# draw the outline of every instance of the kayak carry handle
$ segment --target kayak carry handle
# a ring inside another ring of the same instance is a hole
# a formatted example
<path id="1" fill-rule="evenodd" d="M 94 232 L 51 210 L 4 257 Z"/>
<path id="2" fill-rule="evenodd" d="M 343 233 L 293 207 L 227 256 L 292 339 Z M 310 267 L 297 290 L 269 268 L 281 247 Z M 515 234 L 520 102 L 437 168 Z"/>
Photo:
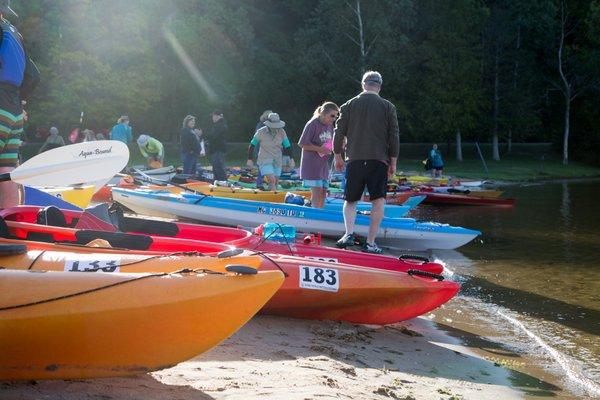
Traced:
<path id="1" fill-rule="evenodd" d="M 399 260 L 404 260 L 402 261 L 409 260 L 414 260 L 426 262 L 430 262 L 429 258 L 423 256 L 408 254 L 403 254 L 398 257 Z"/>
<path id="2" fill-rule="evenodd" d="M 242 249 L 237 248 L 233 248 L 228 250 L 222 251 L 217 254 L 217 258 L 227 258 L 236 256 L 242 254 L 244 250 Z"/>
<path id="3" fill-rule="evenodd" d="M 27 252 L 27 246 L 22 244 L 1 244 L 0 247 L 0 256 L 5 256 L 18 255 L 23 254 Z"/>
<path id="4" fill-rule="evenodd" d="M 243 275 L 254 275 L 258 273 L 257 269 L 248 266 L 242 265 L 237 265 L 231 264 L 233 265 L 227 265 L 225 268 L 226 271 Z"/>
<path id="5" fill-rule="evenodd" d="M 415 269 L 408 269 L 407 273 L 412 276 L 419 276 L 431 278 L 435 279 L 439 281 L 443 281 L 444 277 L 441 275 L 425 271 L 423 271 Z"/>

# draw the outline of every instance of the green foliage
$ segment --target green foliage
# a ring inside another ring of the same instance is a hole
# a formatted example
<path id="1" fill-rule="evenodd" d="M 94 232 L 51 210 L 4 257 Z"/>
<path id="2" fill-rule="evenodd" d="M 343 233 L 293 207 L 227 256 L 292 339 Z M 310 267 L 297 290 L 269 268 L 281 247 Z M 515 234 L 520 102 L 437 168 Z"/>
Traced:
<path id="1" fill-rule="evenodd" d="M 28 52 L 41 69 L 42 83 L 27 106 L 30 117 L 29 129 L 57 125 L 63 133 L 79 120 L 80 111 L 85 111 L 84 128 L 109 129 L 120 115 L 129 114 L 135 134 L 147 132 L 163 140 L 177 141 L 182 119 L 187 114 L 197 115 L 202 128 L 208 127 L 208 114 L 214 107 L 223 108 L 231 130 L 232 140 L 247 141 L 252 134 L 259 115 L 266 108 L 279 112 L 292 139 L 296 140 L 315 107 L 327 99 L 341 104 L 360 91 L 360 75 L 367 69 L 379 70 L 384 76 L 383 95 L 397 105 L 403 141 L 449 141 L 459 128 L 464 139 L 488 140 L 496 121 L 501 141 L 511 134 L 514 141 L 562 140 L 564 98 L 556 88 L 557 18 L 561 0 L 459 0 L 451 2 L 404 0 L 179 0 L 175 2 L 160 0 L 27 0 L 13 3 L 22 18 L 13 21 L 24 35 Z M 568 3 L 572 26 L 567 43 L 566 62 L 576 85 L 587 89 L 572 103 L 572 141 L 575 156 L 600 163 L 600 133 L 597 102 L 600 65 L 600 0 L 575 0 Z M 498 116 L 494 117 L 494 92 L 498 88 Z"/>

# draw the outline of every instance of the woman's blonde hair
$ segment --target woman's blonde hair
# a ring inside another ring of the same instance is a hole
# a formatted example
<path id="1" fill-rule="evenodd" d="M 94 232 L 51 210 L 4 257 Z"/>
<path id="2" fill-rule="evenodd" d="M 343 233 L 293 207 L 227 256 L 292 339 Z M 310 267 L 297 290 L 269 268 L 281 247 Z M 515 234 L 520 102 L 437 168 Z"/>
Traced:
<path id="1" fill-rule="evenodd" d="M 186 128 L 190 120 L 196 120 L 196 117 L 192 115 L 187 115 L 184 119 L 183 121 L 182 128 Z"/>
<path id="2" fill-rule="evenodd" d="M 316 108 L 313 114 L 313 118 L 314 117 L 318 116 L 328 111 L 333 110 L 338 111 L 339 113 L 339 108 L 335 103 L 331 102 L 324 102 L 323 104 Z"/>

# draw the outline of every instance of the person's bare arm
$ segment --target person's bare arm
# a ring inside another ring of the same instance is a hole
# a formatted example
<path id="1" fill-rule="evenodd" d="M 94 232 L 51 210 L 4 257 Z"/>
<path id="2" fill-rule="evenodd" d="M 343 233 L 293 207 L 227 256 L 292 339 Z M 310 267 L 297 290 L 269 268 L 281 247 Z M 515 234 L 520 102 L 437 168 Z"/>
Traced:
<path id="1" fill-rule="evenodd" d="M 340 110 L 340 115 L 336 123 L 336 126 L 334 132 L 333 146 L 334 148 L 334 166 L 337 171 L 341 171 L 344 166 L 344 161 L 342 157 L 342 153 L 344 150 L 345 139 L 347 134 L 348 124 L 347 111 L 347 105 L 343 104 Z"/>

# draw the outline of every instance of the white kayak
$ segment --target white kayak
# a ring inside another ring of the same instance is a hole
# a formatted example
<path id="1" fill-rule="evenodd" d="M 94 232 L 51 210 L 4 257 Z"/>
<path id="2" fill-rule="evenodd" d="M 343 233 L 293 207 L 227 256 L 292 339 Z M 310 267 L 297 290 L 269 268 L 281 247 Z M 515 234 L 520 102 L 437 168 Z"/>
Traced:
<path id="1" fill-rule="evenodd" d="M 325 236 L 338 237 L 344 233 L 344 221 L 342 212 L 294 205 L 224 198 L 193 194 L 175 194 L 157 191 L 131 190 L 119 188 L 113 188 L 113 200 L 140 214 L 151 215 L 171 218 L 184 217 L 215 224 L 235 226 L 257 226 L 266 222 L 272 222 L 291 225 L 301 232 L 319 232 Z M 411 218 L 383 218 L 377 238 L 379 244 L 417 251 L 431 249 L 454 249 L 469 242 L 479 235 L 479 231 L 432 222 L 419 222 Z M 367 236 L 370 221 L 369 216 L 359 214 L 356 219 L 355 234 Z"/>

